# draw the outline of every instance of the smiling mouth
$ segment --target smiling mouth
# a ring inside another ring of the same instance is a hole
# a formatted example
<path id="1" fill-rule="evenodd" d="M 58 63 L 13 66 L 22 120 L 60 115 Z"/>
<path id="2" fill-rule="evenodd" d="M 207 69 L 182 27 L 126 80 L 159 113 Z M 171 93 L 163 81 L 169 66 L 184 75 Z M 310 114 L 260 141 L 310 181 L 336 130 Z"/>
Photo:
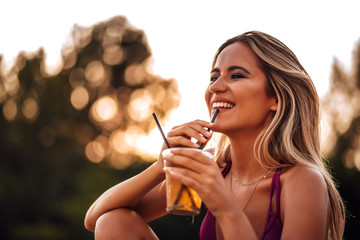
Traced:
<path id="1" fill-rule="evenodd" d="M 223 108 L 230 109 L 234 107 L 234 104 L 233 104 L 226 102 L 215 102 L 212 104 L 212 108 Z"/>

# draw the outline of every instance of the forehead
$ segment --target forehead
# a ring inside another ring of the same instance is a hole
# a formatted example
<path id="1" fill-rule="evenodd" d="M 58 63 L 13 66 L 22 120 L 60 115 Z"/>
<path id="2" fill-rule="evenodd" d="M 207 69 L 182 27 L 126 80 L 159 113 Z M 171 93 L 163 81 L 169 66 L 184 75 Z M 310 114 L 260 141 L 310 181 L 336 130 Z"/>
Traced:
<path id="1" fill-rule="evenodd" d="M 260 64 L 258 59 L 254 52 L 245 44 L 240 42 L 235 42 L 226 47 L 221 51 L 216 60 L 214 66 L 216 68 L 220 68 L 224 67 L 226 68 L 229 66 L 235 65 L 239 65 L 249 69 L 250 70 L 255 68 L 259 68 Z"/>

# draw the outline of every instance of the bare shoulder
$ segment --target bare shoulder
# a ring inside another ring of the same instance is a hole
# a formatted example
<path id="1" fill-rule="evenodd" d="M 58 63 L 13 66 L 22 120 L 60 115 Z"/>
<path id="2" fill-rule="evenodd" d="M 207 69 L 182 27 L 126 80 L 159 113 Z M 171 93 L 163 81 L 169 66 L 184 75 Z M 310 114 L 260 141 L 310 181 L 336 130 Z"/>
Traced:
<path id="1" fill-rule="evenodd" d="M 302 165 L 298 165 L 290 168 L 281 174 L 281 206 L 282 204 L 281 212 L 282 218 L 288 220 L 293 218 L 296 216 L 295 222 L 303 218 L 306 221 L 310 223 L 309 219 L 323 221 L 326 223 L 329 211 L 329 199 L 327 185 L 323 175 L 318 169 Z"/>
<path id="2" fill-rule="evenodd" d="M 291 188 L 296 186 L 298 187 L 302 186 L 311 185 L 314 187 L 322 187 L 326 188 L 326 185 L 325 180 L 319 169 L 302 165 L 297 165 L 287 169 L 281 174 L 282 180 L 283 185 L 282 183 L 283 188 Z"/>
<path id="3" fill-rule="evenodd" d="M 297 165 L 290 168 L 284 172 L 281 176 L 281 196 L 283 200 L 285 200 L 284 204 L 293 202 L 295 200 L 302 200 L 304 204 L 308 202 L 308 204 L 315 203 L 311 201 L 319 201 L 323 202 L 328 200 L 328 191 L 326 183 L 324 177 L 320 171 L 315 168 L 302 165 Z"/>
<path id="4" fill-rule="evenodd" d="M 327 188 L 325 180 L 321 172 L 317 169 L 312 167 L 301 165 L 296 165 L 284 171 L 281 175 L 282 191 L 291 191 L 289 192 L 298 191 L 321 190 L 326 190 L 327 193 Z"/>
<path id="5" fill-rule="evenodd" d="M 281 174 L 281 201 L 281 218 L 284 224 L 282 237 L 285 239 L 326 239 L 329 221 L 330 208 L 328 191 L 326 182 L 324 177 L 318 169 L 306 166 L 297 165 L 290 168 Z"/>

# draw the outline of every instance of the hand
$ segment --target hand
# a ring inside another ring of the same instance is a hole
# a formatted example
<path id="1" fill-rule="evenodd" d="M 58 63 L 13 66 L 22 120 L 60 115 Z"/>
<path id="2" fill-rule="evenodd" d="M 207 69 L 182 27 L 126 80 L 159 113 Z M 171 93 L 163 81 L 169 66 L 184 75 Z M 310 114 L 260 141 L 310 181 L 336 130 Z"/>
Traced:
<path id="1" fill-rule="evenodd" d="M 171 148 L 180 147 L 199 148 L 201 143 L 207 143 L 210 139 L 213 134 L 206 129 L 211 128 L 214 124 L 206 121 L 200 120 L 195 120 L 195 121 L 187 123 L 177 126 L 173 127 L 171 131 L 167 135 L 167 139 Z M 193 138 L 197 142 L 192 141 Z"/>
<path id="2" fill-rule="evenodd" d="M 232 204 L 227 204 L 224 202 L 233 200 L 233 197 L 228 186 L 225 181 L 217 164 L 214 162 L 212 154 L 206 151 L 202 150 L 187 148 L 171 148 L 163 152 L 163 156 L 167 163 L 164 171 L 187 186 L 193 188 L 199 195 L 208 208 L 215 216 L 221 212 L 232 210 L 227 208 L 227 206 L 232 206 Z"/>
<path id="3" fill-rule="evenodd" d="M 201 143 L 205 144 L 211 139 L 212 133 L 206 130 L 211 127 L 215 124 L 205 121 L 201 120 L 195 120 L 195 121 L 187 123 L 177 126 L 173 127 L 167 135 L 167 140 L 171 148 L 177 147 L 194 148 L 198 149 Z M 162 172 L 164 165 L 163 157 L 160 153 L 159 159 L 157 163 Z M 161 152 L 167 148 L 166 144 L 164 142 Z M 193 138 L 197 142 L 192 141 Z"/>

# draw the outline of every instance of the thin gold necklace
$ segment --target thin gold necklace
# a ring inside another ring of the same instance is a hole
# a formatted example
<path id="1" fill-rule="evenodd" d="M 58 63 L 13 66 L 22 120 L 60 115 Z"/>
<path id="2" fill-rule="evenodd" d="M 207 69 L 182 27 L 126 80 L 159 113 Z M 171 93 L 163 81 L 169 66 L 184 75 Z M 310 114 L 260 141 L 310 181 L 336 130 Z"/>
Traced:
<path id="1" fill-rule="evenodd" d="M 237 179 L 233 173 L 232 169 L 231 171 L 230 180 L 230 189 L 233 194 L 232 187 L 232 178 L 234 175 L 235 181 L 236 182 L 237 182 L 243 186 L 246 186 L 255 185 L 252 191 L 242 209 L 244 211 L 249 202 L 253 195 L 255 191 L 255 190 L 262 179 L 265 179 L 267 174 L 269 173 L 269 170 L 259 179 L 253 182 L 245 184 L 243 184 Z"/>
<path id="2" fill-rule="evenodd" d="M 231 175 L 234 177 L 235 181 L 236 182 L 243 186 L 247 186 L 254 185 L 261 181 L 261 180 L 266 178 L 268 173 L 270 172 L 270 170 L 266 171 L 263 176 L 262 176 L 258 179 L 252 182 L 248 183 L 243 183 L 237 178 L 233 172 L 232 168 L 231 170 Z"/>

